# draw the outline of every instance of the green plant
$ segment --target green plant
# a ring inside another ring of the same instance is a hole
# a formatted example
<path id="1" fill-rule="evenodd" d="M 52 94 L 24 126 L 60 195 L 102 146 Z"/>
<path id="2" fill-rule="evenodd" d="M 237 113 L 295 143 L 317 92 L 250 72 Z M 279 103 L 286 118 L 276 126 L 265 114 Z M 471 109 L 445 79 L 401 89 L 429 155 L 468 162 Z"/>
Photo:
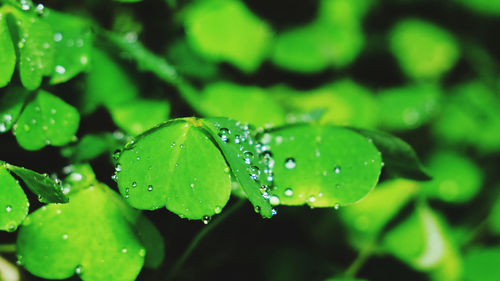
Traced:
<path id="1" fill-rule="evenodd" d="M 431 4 L 424 1 L 329 0 L 267 3 L 235 0 L 174 1 L 84 1 L 80 3 L 35 3 L 28 0 L 0 0 L 0 239 L 0 280 L 76 279 L 89 280 L 179 280 L 222 279 L 361 281 L 392 280 L 474 281 L 496 279 L 493 263 L 499 261 L 500 205 L 496 168 L 500 147 L 500 103 L 497 58 L 490 51 L 492 43 L 446 23 L 439 24 L 414 13 Z M 489 24 L 498 15 L 496 2 L 458 0 L 438 11 L 463 13 Z M 289 11 L 299 11 L 291 22 L 275 17 L 290 5 Z M 385 11 L 405 8 L 411 12 L 400 17 L 389 16 Z M 393 58 L 377 65 L 389 53 Z M 306 9 L 315 10 L 305 20 Z"/>

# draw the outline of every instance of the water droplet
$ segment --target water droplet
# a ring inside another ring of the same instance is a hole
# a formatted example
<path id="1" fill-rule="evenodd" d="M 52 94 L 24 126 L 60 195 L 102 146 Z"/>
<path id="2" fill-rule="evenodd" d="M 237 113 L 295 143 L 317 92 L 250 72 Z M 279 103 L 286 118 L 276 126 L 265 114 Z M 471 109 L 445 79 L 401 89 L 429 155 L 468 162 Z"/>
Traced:
<path id="1" fill-rule="evenodd" d="M 340 174 L 341 170 L 341 167 L 339 166 L 335 166 L 334 171 L 335 174 Z"/>
<path id="2" fill-rule="evenodd" d="M 137 185 L 138 184 L 134 181 L 132 184 L 132 186 L 134 189 Z"/>
<path id="3" fill-rule="evenodd" d="M 127 253 L 128 250 L 125 248 L 123 248 L 122 251 L 122 253 Z"/>
<path id="4" fill-rule="evenodd" d="M 244 160 L 245 164 L 250 165 L 252 161 L 252 160 L 254 157 L 253 153 L 246 151 L 242 154 L 244 155 Z"/>
<path id="5" fill-rule="evenodd" d="M 257 166 L 256 166 L 249 167 L 249 171 L 248 169 L 251 178 L 255 180 L 257 180 L 259 178 L 260 174 L 261 173 L 259 168 Z"/>
<path id="6" fill-rule="evenodd" d="M 114 151 L 113 155 L 113 159 L 116 161 L 120 158 L 121 152 L 122 151 L 118 149 Z"/>
<path id="7" fill-rule="evenodd" d="M 57 65 L 55 68 L 55 72 L 59 74 L 64 74 L 66 71 L 65 67 L 61 66 L 62 65 Z"/>
<path id="8" fill-rule="evenodd" d="M 44 11 L 44 7 L 45 8 L 43 4 L 39 3 L 36 7 L 35 10 L 38 15 L 42 15 Z"/>
<path id="9" fill-rule="evenodd" d="M 338 203 L 337 202 L 334 206 L 334 209 L 337 210 L 340 208 L 340 204 Z"/>
<path id="10" fill-rule="evenodd" d="M 277 211 L 274 207 L 272 210 L 272 216 L 273 216 L 277 215 Z"/>
<path id="11" fill-rule="evenodd" d="M 242 139 L 240 135 L 235 135 L 235 140 L 233 141 L 237 144 L 238 144 L 243 141 L 242 140 Z"/>
<path id="12" fill-rule="evenodd" d="M 274 195 L 270 197 L 270 204 L 276 206 L 274 205 L 279 205 L 280 203 L 280 198 L 278 196 Z"/>
<path id="13" fill-rule="evenodd" d="M 118 174 L 118 172 L 121 172 L 122 168 L 121 170 L 121 165 L 119 163 L 115 166 L 115 170 Z"/>
<path id="14" fill-rule="evenodd" d="M 142 247 L 139 251 L 139 256 L 144 257 L 146 253 L 145 249 L 143 248 Z"/>
<path id="15" fill-rule="evenodd" d="M 77 275 L 81 275 L 83 272 L 82 266 L 80 265 L 79 265 L 75 268 L 75 272 Z"/>
<path id="16" fill-rule="evenodd" d="M 211 217 L 209 216 L 203 216 L 202 220 L 205 225 L 209 223 L 211 219 Z"/>
<path id="17" fill-rule="evenodd" d="M 6 212 L 10 213 L 12 210 L 12 206 L 8 205 L 7 207 L 6 205 Z"/>
<path id="18" fill-rule="evenodd" d="M 214 209 L 215 214 L 217 214 L 221 213 L 222 209 L 220 206 L 216 206 L 215 211 Z"/>
<path id="19" fill-rule="evenodd" d="M 0 133 L 6 132 L 7 128 L 6 129 L 6 124 L 4 122 L 0 122 Z"/>
<path id="20" fill-rule="evenodd" d="M 116 182 L 117 180 L 117 176 L 118 175 L 114 174 L 111 176 L 112 180 Z"/>
<path id="21" fill-rule="evenodd" d="M 229 142 L 229 136 L 231 133 L 229 129 L 225 128 L 221 128 L 219 131 L 218 135 L 224 143 L 225 142 Z"/>
<path id="22" fill-rule="evenodd" d="M 30 9 L 30 5 L 26 2 L 25 1 L 21 2 L 21 8 L 22 10 L 27 11 Z"/>
<path id="23" fill-rule="evenodd" d="M 81 181 L 83 178 L 82 174 L 78 173 L 73 173 L 70 175 L 70 179 L 73 181 Z"/>
<path id="24" fill-rule="evenodd" d="M 69 236 L 67 235 L 69 234 L 63 234 L 62 237 L 62 239 L 67 240 Z"/>
<path id="25" fill-rule="evenodd" d="M 255 205 L 254 210 L 256 213 L 260 213 L 261 211 L 261 207 L 260 206 L 256 206 Z"/>
<path id="26" fill-rule="evenodd" d="M 295 159 L 290 157 L 285 160 L 285 168 L 289 169 L 293 169 L 297 166 L 296 165 Z"/>
<path id="27" fill-rule="evenodd" d="M 293 195 L 293 190 L 290 188 L 288 188 L 284 190 L 284 195 L 288 197 L 294 196 Z"/>
<path id="28" fill-rule="evenodd" d="M 153 190 L 153 186 L 152 185 L 148 185 L 148 189 L 146 190 L 151 191 Z"/>
<path id="29" fill-rule="evenodd" d="M 314 196 L 310 196 L 308 200 L 311 204 L 312 203 L 316 201 L 316 197 Z"/>

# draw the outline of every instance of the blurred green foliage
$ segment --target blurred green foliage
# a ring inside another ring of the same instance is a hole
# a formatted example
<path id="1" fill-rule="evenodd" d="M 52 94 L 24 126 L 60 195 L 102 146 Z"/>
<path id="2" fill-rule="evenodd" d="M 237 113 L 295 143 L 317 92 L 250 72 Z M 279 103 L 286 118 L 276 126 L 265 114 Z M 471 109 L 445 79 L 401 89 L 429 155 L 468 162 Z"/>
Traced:
<path id="1" fill-rule="evenodd" d="M 0 252 L 23 274 L 22 281 L 77 276 L 84 280 L 135 280 L 164 280 L 165 272 L 175 264 L 196 227 L 176 216 L 208 222 L 236 197 L 248 198 L 256 210 L 271 221 L 255 221 L 254 211 L 238 211 L 238 221 L 228 221 L 218 233 L 177 272 L 179 280 L 223 279 L 254 280 L 368 281 L 395 280 L 472 281 L 499 280 L 496 264 L 500 263 L 500 40 L 496 32 L 500 27 L 500 0 L 429 1 L 425 0 L 363 0 L 265 1 L 259 0 L 65 1 L 0 0 L 0 161 L 0 175 L 0 214 L 1 244 L 17 243 L 17 254 Z M 276 162 L 275 175 L 265 171 L 262 160 L 250 172 L 240 162 L 260 155 L 268 145 Z M 239 145 L 235 137 L 221 144 L 221 128 L 242 135 L 252 131 L 260 150 Z M 248 176 L 274 177 L 275 186 L 258 189 Z M 67 174 L 62 184 L 55 175 L 41 175 L 33 170 Z M 151 210 L 165 207 L 173 213 L 142 212 L 129 207 Z M 39 201 L 21 190 L 26 187 L 32 190 Z M 113 163 L 115 167 L 117 184 L 110 179 Z M 125 145 L 123 154 L 112 152 Z M 163 264 L 164 242 L 168 250 Z M 0 281 L 5 278 L 0 262 Z"/>

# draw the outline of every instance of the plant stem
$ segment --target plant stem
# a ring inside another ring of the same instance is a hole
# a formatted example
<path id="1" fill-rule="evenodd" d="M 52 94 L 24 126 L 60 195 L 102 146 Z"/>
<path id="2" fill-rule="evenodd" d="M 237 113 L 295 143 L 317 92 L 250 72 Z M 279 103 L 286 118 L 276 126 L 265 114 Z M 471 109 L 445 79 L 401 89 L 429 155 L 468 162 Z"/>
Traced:
<path id="1" fill-rule="evenodd" d="M 183 99 L 197 112 L 203 112 L 203 107 L 199 100 L 199 95 L 196 89 L 180 76 L 174 66 L 173 66 L 162 57 L 153 53 L 137 41 L 128 41 L 123 37 L 106 30 L 96 27 L 97 33 L 101 37 L 120 49 L 130 58 L 137 62 L 139 69 L 151 72 L 163 81 L 176 87 Z"/>
<path id="2" fill-rule="evenodd" d="M 242 206 L 245 202 L 245 200 L 239 200 L 226 211 L 224 212 L 205 227 L 195 236 L 188 246 L 184 251 L 182 255 L 172 267 L 168 273 L 165 280 L 173 280 L 179 271 L 203 238 L 213 229 L 215 228 L 221 223 L 229 216 Z"/>
<path id="3" fill-rule="evenodd" d="M 14 244 L 0 244 L 0 253 L 14 253 L 16 250 L 16 245 Z"/>
<path id="4" fill-rule="evenodd" d="M 369 244 L 369 245 L 359 252 L 358 256 L 357 257 L 351 264 L 347 269 L 344 274 L 345 277 L 354 278 L 359 271 L 372 254 L 374 248 L 373 244 Z"/>

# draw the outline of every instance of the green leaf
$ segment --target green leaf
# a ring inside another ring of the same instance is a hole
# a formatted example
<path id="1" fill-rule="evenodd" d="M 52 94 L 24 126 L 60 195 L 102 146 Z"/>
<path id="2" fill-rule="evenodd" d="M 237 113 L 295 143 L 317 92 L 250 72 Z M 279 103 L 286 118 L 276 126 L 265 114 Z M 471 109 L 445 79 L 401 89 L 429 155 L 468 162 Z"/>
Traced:
<path id="1" fill-rule="evenodd" d="M 9 231 L 14 231 L 17 227 L 24 219 L 28 213 L 29 207 L 29 202 L 22 188 L 16 180 L 12 177 L 3 164 L 0 164 L 0 194 L 3 194 L 0 197 L 0 230 Z"/>
<path id="2" fill-rule="evenodd" d="M 199 121 L 191 118 L 172 120 L 139 136 L 131 143 L 127 145 L 119 157 L 116 169 L 116 178 L 120 191 L 125 197 L 130 205 L 139 209 L 153 210 L 165 206 L 168 210 L 188 219 L 204 219 L 220 212 L 230 198 L 230 174 L 226 171 L 227 167 L 223 157 L 206 132 L 202 129 Z"/>
<path id="3" fill-rule="evenodd" d="M 430 160 L 428 166 L 433 176 L 431 181 L 422 184 L 422 192 L 431 198 L 436 198 L 447 202 L 462 203 L 469 201 L 479 192 L 483 182 L 483 173 L 479 166 L 467 157 L 451 152 L 442 151 L 433 155 Z"/>
<path id="4" fill-rule="evenodd" d="M 98 135 L 88 134 L 84 135 L 78 143 L 72 146 L 65 147 L 61 150 L 61 154 L 65 157 L 70 158 L 72 162 L 76 163 L 88 161 L 92 160 L 96 158 L 105 153 L 109 152 L 109 154 L 123 145 L 110 134 L 100 134 Z"/>
<path id="5" fill-rule="evenodd" d="M 458 44 L 453 36 L 447 31 L 429 22 L 417 19 L 406 19 L 397 23 L 391 31 L 389 37 L 391 50 L 395 56 L 405 74 L 411 78 L 416 79 L 438 79 L 455 65 L 460 55 L 460 50 Z"/>
<path id="6" fill-rule="evenodd" d="M 368 194 L 377 183 L 381 170 L 381 160 L 378 150 L 364 137 L 347 129 L 338 127 L 307 125 L 297 125 L 272 130 L 269 135 L 264 134 L 262 140 L 265 145 L 269 145 L 274 156 L 274 193 L 279 199 L 279 203 L 285 205 L 298 205 L 307 204 L 312 207 L 336 207 L 356 202 Z"/>
<path id="7" fill-rule="evenodd" d="M 231 170 L 232 174 L 254 207 L 255 211 L 260 213 L 263 218 L 271 218 L 274 212 L 269 201 L 271 189 L 269 189 L 272 184 L 272 172 L 269 165 L 272 160 L 261 144 L 255 143 L 249 129 L 248 125 L 226 118 L 209 118 L 202 120 L 203 123 L 208 130 L 223 154 Z"/>
<path id="8" fill-rule="evenodd" d="M 32 213 L 25 221 L 19 232 L 17 243 L 17 252 L 19 261 L 31 273 L 46 279 L 63 279 L 78 274 L 81 279 L 87 281 L 116 280 L 135 280 L 143 265 L 146 251 L 138 237 L 136 221 L 143 220 L 138 212 L 129 207 L 112 191 L 105 185 L 96 185 L 72 195 L 70 203 L 62 205 L 56 204 L 50 204 Z"/>
<path id="9" fill-rule="evenodd" d="M 416 269 L 429 272 L 434 280 L 460 280 L 462 268 L 461 261 L 455 246 L 445 222 L 431 209 L 423 204 L 419 204 L 414 212 L 400 224 L 387 233 L 383 241 L 383 245 L 387 251 Z"/>
<path id="10" fill-rule="evenodd" d="M 348 227 L 351 233 L 350 239 L 359 249 L 363 249 L 376 240 L 381 232 L 391 219 L 395 217 L 398 213 L 409 201 L 419 191 L 419 187 L 417 183 L 409 180 L 395 179 L 397 180 L 386 181 L 380 184 L 362 200 L 355 204 L 347 206 L 340 211 L 341 218 Z"/>
<path id="11" fill-rule="evenodd" d="M 138 90 L 136 84 L 128 75 L 120 65 L 111 57 L 103 51 L 93 47 L 91 54 L 92 60 L 90 66 L 91 68 L 87 76 L 86 87 L 86 93 L 82 96 L 83 112 L 87 114 L 92 112 L 100 105 L 108 106 L 133 100 L 138 94 Z"/>
<path id="12" fill-rule="evenodd" d="M 97 183 L 96 177 L 92 168 L 89 164 L 75 164 L 64 167 L 63 172 L 67 175 L 62 184 L 64 193 L 70 195 L 74 194 L 93 185 Z"/>
<path id="13" fill-rule="evenodd" d="M 109 105 L 108 108 L 112 118 L 116 125 L 126 132 L 128 134 L 133 136 L 138 135 L 155 126 L 168 120 L 168 116 L 170 112 L 170 104 L 166 101 L 137 99 L 122 103 Z"/>
<path id="14" fill-rule="evenodd" d="M 270 95 L 263 89 L 256 87 L 244 86 L 223 82 L 218 82 L 207 85 L 203 90 L 200 103 L 203 109 L 202 116 L 209 117 L 214 117 L 223 116 L 227 117 L 257 126 L 263 126 L 267 124 L 280 125 L 285 123 L 285 112 L 281 105 L 274 101 Z"/>
<path id="15" fill-rule="evenodd" d="M 417 180 L 429 180 L 431 178 L 425 170 L 412 147 L 401 139 L 386 133 L 379 131 L 374 131 L 352 128 L 351 129 L 363 135 L 373 142 L 382 154 L 382 158 L 384 162 L 385 169 L 389 170 L 399 176 Z"/>
<path id="16" fill-rule="evenodd" d="M 53 34 L 54 47 L 56 54 L 54 63 L 55 67 L 52 73 L 50 83 L 54 84 L 66 82 L 81 72 L 87 70 L 89 62 L 92 42 L 92 34 L 90 33 L 89 26 L 85 21 L 77 17 L 60 13 L 52 10 L 44 14 L 44 19 L 49 23 L 52 28 Z"/>
<path id="17" fill-rule="evenodd" d="M 15 67 L 16 63 L 16 55 L 14 47 L 10 33 L 7 23 L 7 14 L 4 14 L 0 9 L 0 54 L 2 54 L 0 57 L 0 88 L 5 87 L 9 83 L 14 72 Z"/>
<path id="18" fill-rule="evenodd" d="M 360 21 L 362 18 L 377 1 L 371 0 L 321 0 L 320 4 L 318 16 L 319 20 L 330 24 L 345 25 L 353 25 L 360 24 Z"/>
<path id="19" fill-rule="evenodd" d="M 28 169 L 23 168 L 8 164 L 6 164 L 6 168 L 21 178 L 26 185 L 31 191 L 37 195 L 39 200 L 44 203 L 64 203 L 68 202 L 68 198 L 66 196 L 63 192 L 62 187 L 59 181 L 51 178 L 46 174 L 40 174 Z"/>
<path id="20" fill-rule="evenodd" d="M 459 85 L 452 89 L 443 104 L 443 109 L 440 118 L 433 123 L 432 132 L 442 141 L 448 144 L 472 146 L 482 153 L 496 152 L 500 151 L 500 111 L 500 102 L 495 91 L 479 81 L 469 81 Z"/>
<path id="21" fill-rule="evenodd" d="M 11 129 L 11 128 L 17 120 L 19 116 L 29 94 L 24 88 L 11 86 L 7 88 L 0 98 L 0 133 L 4 133 Z"/>
<path id="22" fill-rule="evenodd" d="M 194 50 L 207 57 L 215 61 L 226 61 L 233 64 L 244 72 L 252 72 L 257 69 L 265 57 L 267 53 L 272 35 L 272 30 L 267 24 L 258 18 L 247 8 L 243 2 L 235 0 L 209 0 L 195 2 L 187 11 L 184 23 L 187 40 L 190 45 Z"/>
<path id="23" fill-rule="evenodd" d="M 175 65 L 175 68 L 178 72 L 190 77 L 206 80 L 213 78 L 218 72 L 218 68 L 217 64 L 204 58 L 196 53 L 190 48 L 185 39 L 179 39 L 171 44 L 168 50 L 167 57 L 168 61 Z"/>
<path id="24" fill-rule="evenodd" d="M 454 0 L 456 1 L 453 1 L 461 4 L 468 8 L 469 10 L 477 12 L 482 14 L 489 15 L 497 16 L 500 15 L 500 1 L 482 0 Z"/>
<path id="25" fill-rule="evenodd" d="M 364 37 L 361 28 L 357 25 L 340 26 L 334 25 L 332 26 L 321 23 L 315 22 L 311 24 L 286 31 L 277 36 L 271 57 L 272 62 L 278 66 L 288 70 L 306 73 L 310 73 L 320 71 L 331 65 L 337 68 L 341 68 L 351 64 L 361 51 L 364 44 Z"/>
<path id="26" fill-rule="evenodd" d="M 42 81 L 43 76 L 52 74 L 54 70 L 54 61 L 53 34 L 50 25 L 43 20 L 26 13 L 18 12 L 16 14 L 19 37 L 18 50 L 19 48 L 19 73 L 23 86 L 29 90 L 33 90 L 39 87 Z"/>
<path id="27" fill-rule="evenodd" d="M 386 89 L 379 92 L 378 97 L 381 109 L 380 113 L 382 126 L 390 130 L 409 130 L 417 128 L 429 122 L 436 114 L 439 109 L 441 92 L 437 85 L 428 84 L 415 84 L 397 88 Z"/>
<path id="28" fill-rule="evenodd" d="M 319 120 L 320 124 L 346 125 L 359 127 L 370 128 L 375 127 L 378 121 L 378 105 L 371 92 L 366 88 L 349 79 L 342 79 L 328 85 L 309 91 L 299 91 L 286 87 L 281 86 L 273 88 L 273 93 L 279 101 L 287 107 L 293 112 L 311 112 L 321 110 L 325 111 Z"/>
<path id="29" fill-rule="evenodd" d="M 27 150 L 37 150 L 42 148 L 47 145 L 60 146 L 64 145 L 72 141 L 78 128 L 80 118 L 77 110 L 73 107 L 57 97 L 47 92 L 40 90 L 26 106 L 18 120 L 14 129 L 14 133 L 20 146 Z"/>
<path id="30" fill-rule="evenodd" d="M 498 280 L 498 271 L 496 270 L 500 261 L 500 248 L 497 246 L 492 246 L 486 247 L 476 246 L 475 248 L 468 250 L 464 257 L 464 281 L 494 281 Z"/>

